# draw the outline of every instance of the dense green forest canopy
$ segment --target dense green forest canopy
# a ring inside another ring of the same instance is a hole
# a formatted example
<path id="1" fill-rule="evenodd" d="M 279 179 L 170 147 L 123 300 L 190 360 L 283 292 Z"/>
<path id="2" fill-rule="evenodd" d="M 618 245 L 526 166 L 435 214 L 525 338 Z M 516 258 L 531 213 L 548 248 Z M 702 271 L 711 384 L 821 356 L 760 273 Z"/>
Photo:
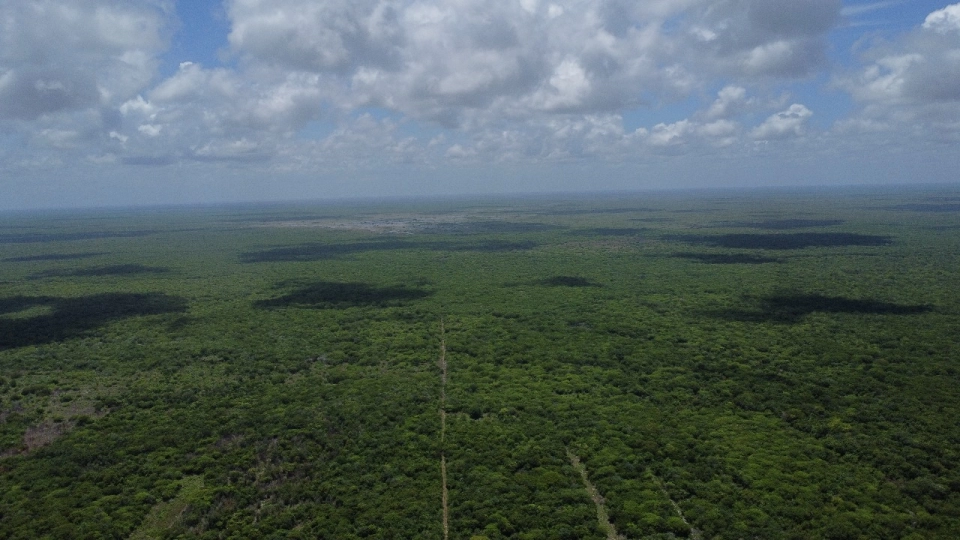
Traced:
<path id="1" fill-rule="evenodd" d="M 959 538 L 960 524 L 960 208 L 956 189 L 748 191 L 465 199 L 0 214 L 0 538 L 513 538 L 530 539 L 679 538 Z"/>

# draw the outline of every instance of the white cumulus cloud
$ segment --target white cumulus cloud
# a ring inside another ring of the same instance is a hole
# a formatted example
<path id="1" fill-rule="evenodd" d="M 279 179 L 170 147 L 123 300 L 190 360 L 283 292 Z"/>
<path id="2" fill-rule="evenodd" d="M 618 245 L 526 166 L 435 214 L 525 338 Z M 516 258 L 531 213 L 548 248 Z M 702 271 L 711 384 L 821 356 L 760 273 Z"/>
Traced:
<path id="1" fill-rule="evenodd" d="M 801 104 L 792 104 L 789 108 L 768 117 L 763 123 L 752 130 L 750 134 L 755 139 L 762 140 L 783 139 L 797 137 L 803 134 L 805 125 L 813 113 L 808 108 Z"/>
<path id="2" fill-rule="evenodd" d="M 956 129 L 960 122 L 960 4 L 953 4 L 930 13 L 917 27 L 893 40 L 866 48 L 863 53 L 864 67 L 839 78 L 836 85 L 850 93 L 862 107 L 854 117 L 842 121 L 838 126 L 844 133 L 898 133 L 911 143 L 924 140 L 955 141 L 959 139 Z"/>
<path id="3" fill-rule="evenodd" d="M 839 0 L 722 0 L 711 2 L 703 2 L 688 20 L 688 33 L 700 43 L 700 47 L 692 50 L 706 70 L 717 70 L 734 75 L 753 77 L 795 77 L 807 75 L 826 64 L 826 33 L 838 23 L 841 6 Z"/>
<path id="4" fill-rule="evenodd" d="M 179 162 L 218 167 L 230 162 L 310 172 L 311 167 L 356 167 L 415 162 L 430 168 L 448 162 L 498 163 L 585 160 L 620 162 L 694 152 L 733 155 L 780 139 L 816 140 L 811 109 L 787 97 L 796 82 L 813 86 L 819 75 L 837 67 L 834 86 L 853 96 L 858 110 L 838 124 L 835 134 L 905 132 L 904 126 L 931 126 L 930 133 L 943 138 L 960 119 L 960 3 L 918 17 L 913 30 L 886 40 L 859 43 L 857 68 L 829 66 L 829 36 L 844 17 L 875 11 L 893 2 L 872 2 L 843 8 L 836 0 L 222 0 L 228 28 L 224 64 L 208 65 L 185 61 L 161 79 L 157 68 L 176 28 L 174 0 L 0 0 L 0 135 L 17 142 L 16 159 L 26 163 L 82 160 L 93 165 L 162 165 Z M 826 119 L 831 112 L 805 97 L 803 101 Z"/>
<path id="5" fill-rule="evenodd" d="M 613 0 L 502 1 L 498 0 L 428 0 L 389 2 L 376 0 L 315 2 L 304 0 L 230 0 L 227 8 L 233 27 L 229 40 L 236 53 L 254 63 L 320 75 L 326 90 L 339 90 L 324 97 L 344 109 L 366 106 L 386 107 L 414 118 L 452 127 L 487 122 L 491 119 L 557 113 L 594 114 L 681 100 L 717 76 L 799 77 L 824 64 L 825 36 L 839 18 L 838 0 L 723 0 L 652 0 L 644 2 Z"/>
<path id="6" fill-rule="evenodd" d="M 924 29 L 943 34 L 955 31 L 960 31 L 960 4 L 954 4 L 928 14 L 922 26 Z"/>
<path id="7" fill-rule="evenodd" d="M 69 113 L 91 107 L 106 106 L 133 96 L 150 82 L 155 73 L 157 55 L 166 45 L 172 3 L 152 0 L 132 0 L 124 3 L 107 0 L 64 1 L 46 0 L 1 0 L 0 8 L 0 117 L 33 120 L 42 116 Z"/>

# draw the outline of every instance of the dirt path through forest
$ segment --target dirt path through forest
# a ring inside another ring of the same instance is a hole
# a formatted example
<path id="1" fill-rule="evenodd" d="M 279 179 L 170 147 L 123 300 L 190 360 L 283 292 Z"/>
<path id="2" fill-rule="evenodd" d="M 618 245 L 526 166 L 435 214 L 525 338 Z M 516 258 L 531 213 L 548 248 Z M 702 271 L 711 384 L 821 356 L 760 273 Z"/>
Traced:
<path id="1" fill-rule="evenodd" d="M 653 472 L 648 470 L 648 471 L 664 496 L 668 499 L 680 520 L 690 529 L 690 538 L 694 540 L 702 540 L 702 532 L 691 526 L 683 514 L 681 509 L 677 503 L 672 498 L 666 488 L 666 487 L 660 478 L 653 474 Z"/>
<path id="2" fill-rule="evenodd" d="M 446 395 L 445 390 L 447 379 L 447 369 L 444 324 L 442 317 L 440 323 L 440 349 L 439 366 L 441 374 L 441 398 L 440 409 L 441 431 L 441 460 L 442 494 L 443 522 L 444 540 L 449 540 L 449 512 L 447 478 L 445 452 L 443 445 L 445 441 L 446 419 Z"/>
<path id="3" fill-rule="evenodd" d="M 601 529 L 607 531 L 607 540 L 626 540 L 626 537 L 618 534 L 615 527 L 609 518 L 609 515 L 605 506 L 605 500 L 589 479 L 586 468 L 581 462 L 578 456 L 567 448 L 567 455 L 574 469 L 578 471 L 580 475 L 585 488 L 596 506 L 597 514 L 597 518 Z"/>

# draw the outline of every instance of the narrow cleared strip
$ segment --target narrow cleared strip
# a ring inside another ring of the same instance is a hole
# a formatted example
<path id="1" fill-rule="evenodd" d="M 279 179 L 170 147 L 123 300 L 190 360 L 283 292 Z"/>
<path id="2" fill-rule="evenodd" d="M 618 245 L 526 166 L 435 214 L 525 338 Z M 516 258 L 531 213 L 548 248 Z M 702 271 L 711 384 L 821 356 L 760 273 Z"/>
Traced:
<path id="1" fill-rule="evenodd" d="M 580 475 L 585 488 L 596 507 L 597 513 L 597 517 L 600 528 L 606 532 L 608 540 L 626 540 L 626 537 L 618 534 L 614 525 L 609 519 L 609 515 L 605 506 L 605 500 L 593 484 L 589 480 L 586 468 L 581 462 L 578 456 L 569 449 L 567 449 L 567 455 L 573 467 Z"/>
<path id="2" fill-rule="evenodd" d="M 449 511 L 448 500 L 447 477 L 445 456 L 441 454 L 441 460 L 442 490 L 443 520 L 443 525 L 444 539 L 449 540 Z"/>
<path id="3" fill-rule="evenodd" d="M 440 333 L 441 337 L 440 348 L 439 366 L 441 373 L 441 401 L 440 405 L 441 427 L 441 442 L 445 441 L 445 428 L 446 414 L 445 407 L 446 399 L 445 388 L 447 381 L 447 365 L 446 360 L 445 335 L 443 319 L 441 317 L 440 324 Z"/>
<path id="4" fill-rule="evenodd" d="M 446 419 L 446 399 L 445 388 L 447 380 L 447 370 L 445 340 L 445 335 L 443 319 L 441 316 L 440 323 L 440 336 L 441 334 L 439 365 L 441 373 L 441 399 L 440 408 L 441 430 L 441 463 L 443 524 L 444 540 L 449 540 L 449 508 L 445 451 L 443 445 L 445 441 Z"/>
<path id="5" fill-rule="evenodd" d="M 667 490 L 665 485 L 660 478 L 656 476 L 653 472 L 648 470 L 652 478 L 657 485 L 664 496 L 665 496 L 672 506 L 680 520 L 690 529 L 690 538 L 694 540 L 702 540 L 702 533 L 688 522 L 679 506 L 672 498 Z"/>

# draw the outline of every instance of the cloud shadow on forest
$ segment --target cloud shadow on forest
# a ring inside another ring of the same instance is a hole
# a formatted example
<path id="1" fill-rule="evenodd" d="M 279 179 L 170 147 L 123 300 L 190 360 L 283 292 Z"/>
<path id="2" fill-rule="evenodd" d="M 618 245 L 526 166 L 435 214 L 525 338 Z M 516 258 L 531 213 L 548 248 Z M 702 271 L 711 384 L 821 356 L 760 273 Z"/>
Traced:
<path id="1" fill-rule="evenodd" d="M 603 285 L 580 276 L 560 275 L 545 278 L 522 281 L 509 282 L 502 284 L 506 287 L 527 287 L 531 286 L 538 287 L 570 287 L 574 288 L 585 287 L 602 287 Z"/>
<path id="2" fill-rule="evenodd" d="M 612 236 L 616 237 L 629 236 L 638 236 L 647 233 L 650 229 L 640 228 L 620 228 L 602 227 L 600 228 L 579 229 L 569 232 L 572 234 L 582 236 Z"/>
<path id="3" fill-rule="evenodd" d="M 0 234 L 0 244 L 37 243 L 44 243 L 89 240 L 115 238 L 131 238 L 142 237 L 163 232 L 158 230 L 141 230 L 137 231 L 116 231 L 112 232 L 102 231 L 97 231 L 66 233 L 30 233 L 8 234 Z"/>
<path id="4" fill-rule="evenodd" d="M 437 234 L 517 234 L 549 231 L 565 228 L 555 225 L 539 223 L 487 220 L 485 221 L 473 221 L 427 224 L 421 226 L 419 232 Z"/>
<path id="5" fill-rule="evenodd" d="M 886 207 L 883 209 L 929 213 L 947 213 L 960 212 L 960 203 L 941 203 L 937 204 L 931 203 L 912 203 L 910 204 L 903 204 Z"/>
<path id="6" fill-rule="evenodd" d="M 148 274 L 160 274 L 169 272 L 169 269 L 161 267 L 151 267 L 138 264 L 125 264 L 119 265 L 104 266 L 71 270 L 48 270 L 32 275 L 30 279 L 40 279 L 54 277 L 91 277 L 114 276 L 124 276 Z"/>
<path id="7" fill-rule="evenodd" d="M 271 213 L 263 214 L 251 214 L 223 220 L 226 223 L 269 223 L 324 220 L 331 219 L 341 219 L 349 217 L 341 214 L 301 213 L 281 214 Z"/>
<path id="8" fill-rule="evenodd" d="M 47 254 L 6 258 L 1 261 L 6 262 L 33 262 L 56 261 L 63 261 L 78 260 L 96 257 L 109 254 L 105 252 L 92 252 L 90 253 L 75 253 L 53 254 Z"/>
<path id="9" fill-rule="evenodd" d="M 540 285 L 554 287 L 601 287 L 600 283 L 595 283 L 583 277 L 577 276 L 554 276 L 536 281 L 535 284 Z"/>
<path id="10" fill-rule="evenodd" d="M 744 254 L 724 254 L 683 252 L 671 255 L 671 257 L 692 260 L 707 264 L 759 264 L 776 263 L 783 262 L 779 259 L 775 258 Z"/>
<path id="11" fill-rule="evenodd" d="M 839 296 L 827 296 L 815 294 L 777 294 L 756 299 L 754 309 L 729 309 L 711 312 L 712 316 L 726 320 L 746 322 L 766 322 L 795 323 L 811 313 L 835 313 L 885 315 L 907 315 L 925 313 L 933 310 L 932 306 L 899 304 L 869 299 L 856 299 Z"/>
<path id="12" fill-rule="evenodd" d="M 644 207 L 637 207 L 633 208 L 598 208 L 592 209 L 562 208 L 550 209 L 538 212 L 536 212 L 540 215 L 569 216 L 584 215 L 622 214 L 640 212 L 655 212 L 659 209 Z"/>
<path id="13" fill-rule="evenodd" d="M 644 223 L 665 223 L 677 221 L 673 218 L 661 217 L 650 217 L 648 218 L 633 218 L 628 220 L 630 221 Z"/>
<path id="14" fill-rule="evenodd" d="M 515 242 L 496 240 L 488 240 L 476 242 L 418 241 L 409 241 L 401 239 L 387 239 L 338 244 L 308 243 L 243 253 L 240 258 L 241 262 L 247 263 L 268 262 L 305 262 L 323 260 L 366 252 L 401 250 L 418 250 L 464 252 L 468 251 L 487 252 L 502 252 L 532 249 L 539 244 L 529 241 Z"/>
<path id="15" fill-rule="evenodd" d="M 885 246 L 892 243 L 892 238 L 888 236 L 870 235 L 851 233 L 797 233 L 783 234 L 776 233 L 772 234 L 734 234 L 712 235 L 680 235 L 664 237 L 667 240 L 732 249 L 750 249 L 793 250 L 813 247 Z"/>
<path id="16" fill-rule="evenodd" d="M 55 342 L 78 336 L 114 321 L 137 316 L 186 312 L 189 303 L 183 298 L 162 293 L 104 293 L 74 298 L 14 296 L 0 299 L 0 350 Z"/>
<path id="17" fill-rule="evenodd" d="M 296 307 L 318 309 L 342 309 L 350 307 L 369 306 L 384 307 L 402 305 L 407 302 L 421 299 L 433 294 L 429 291 L 401 286 L 378 287 L 370 284 L 357 282 L 331 282 L 321 281 L 302 286 L 278 298 L 256 301 L 253 306 L 263 309 L 269 309 L 287 307 Z"/>
<path id="18" fill-rule="evenodd" d="M 846 221 L 838 219 L 777 219 L 775 220 L 767 220 L 755 222 L 725 222 L 720 226 L 727 227 L 734 227 L 751 228 L 767 230 L 787 230 L 809 228 L 837 226 L 842 224 Z"/>

